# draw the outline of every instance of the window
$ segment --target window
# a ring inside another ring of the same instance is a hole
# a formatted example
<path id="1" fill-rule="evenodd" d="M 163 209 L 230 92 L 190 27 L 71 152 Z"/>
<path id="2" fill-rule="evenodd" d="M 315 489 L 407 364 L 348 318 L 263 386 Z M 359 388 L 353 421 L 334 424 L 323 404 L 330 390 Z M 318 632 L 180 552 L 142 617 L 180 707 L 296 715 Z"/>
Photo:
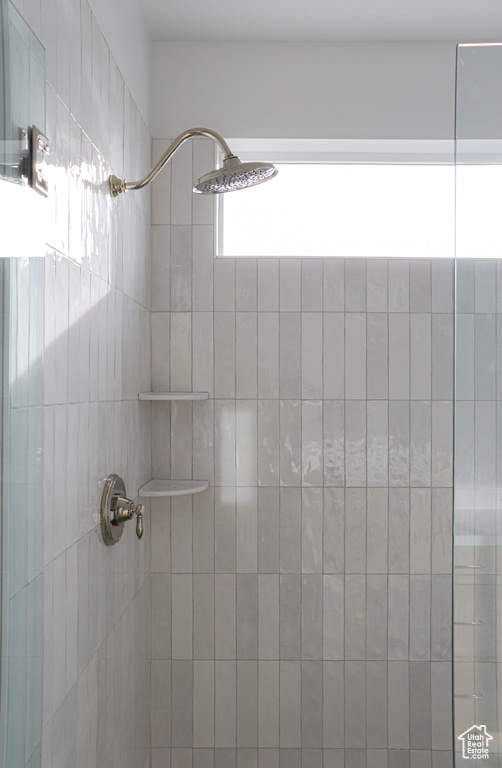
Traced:
<path id="1" fill-rule="evenodd" d="M 279 170 L 278 176 L 269 183 L 218 198 L 217 256 L 226 257 L 450 257 L 454 256 L 455 210 L 455 171 L 450 142 L 381 142 L 270 142 L 273 146 L 257 142 L 241 142 L 237 151 L 244 160 L 258 158 L 275 162 Z M 240 143 L 233 139 L 231 146 Z"/>

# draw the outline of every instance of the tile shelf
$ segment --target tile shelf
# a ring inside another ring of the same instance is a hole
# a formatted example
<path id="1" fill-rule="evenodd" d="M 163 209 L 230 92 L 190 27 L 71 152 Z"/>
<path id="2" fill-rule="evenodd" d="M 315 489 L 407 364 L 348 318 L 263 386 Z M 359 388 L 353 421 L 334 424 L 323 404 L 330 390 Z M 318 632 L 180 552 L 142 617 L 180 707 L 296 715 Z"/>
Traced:
<path id="1" fill-rule="evenodd" d="M 199 493 L 205 491 L 209 485 L 208 481 L 194 480 L 180 480 L 152 479 L 138 490 L 138 496 L 143 497 L 157 497 L 178 496 Z"/>
<path id="2" fill-rule="evenodd" d="M 204 400 L 208 399 L 210 393 L 206 392 L 143 392 L 138 394 L 138 399 L 145 401 L 181 401 Z"/>

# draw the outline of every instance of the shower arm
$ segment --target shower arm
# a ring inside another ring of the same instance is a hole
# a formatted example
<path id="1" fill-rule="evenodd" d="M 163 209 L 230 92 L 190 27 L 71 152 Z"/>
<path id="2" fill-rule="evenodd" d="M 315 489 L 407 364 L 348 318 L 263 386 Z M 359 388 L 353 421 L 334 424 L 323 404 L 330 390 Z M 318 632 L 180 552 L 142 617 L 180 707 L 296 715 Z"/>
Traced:
<path id="1" fill-rule="evenodd" d="M 183 143 L 189 139 L 196 137 L 206 137 L 211 139 L 218 144 L 224 154 L 224 159 L 230 158 L 234 156 L 225 140 L 218 134 L 210 129 L 198 128 L 193 128 L 185 131 L 178 136 L 170 145 L 150 172 L 144 178 L 139 181 L 133 182 L 128 182 L 113 175 L 110 176 L 109 181 L 110 192 L 113 197 L 117 197 L 121 193 L 131 190 L 135 190 L 140 189 L 148 185 L 154 179 L 177 150 Z"/>

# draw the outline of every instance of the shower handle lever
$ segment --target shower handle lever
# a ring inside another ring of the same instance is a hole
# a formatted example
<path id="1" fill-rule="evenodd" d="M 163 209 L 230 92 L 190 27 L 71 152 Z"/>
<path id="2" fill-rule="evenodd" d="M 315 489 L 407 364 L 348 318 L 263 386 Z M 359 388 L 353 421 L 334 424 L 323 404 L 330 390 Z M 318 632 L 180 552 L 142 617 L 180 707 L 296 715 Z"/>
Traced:
<path id="1" fill-rule="evenodd" d="M 117 525 L 131 519 L 135 513 L 137 517 L 136 528 L 136 534 L 139 539 L 143 536 L 143 518 L 144 508 L 142 504 L 139 504 L 135 506 L 133 501 L 119 495 L 117 495 L 112 497 L 111 508 L 113 515 L 111 522 L 111 524 Z"/>
<path id="2" fill-rule="evenodd" d="M 103 540 L 106 545 L 112 545 L 118 542 L 123 533 L 124 523 L 136 516 L 136 533 L 138 540 L 142 538 L 144 530 L 143 516 L 144 508 L 142 504 L 135 505 L 133 501 L 127 498 L 124 482 L 117 474 L 111 474 L 104 480 L 100 510 L 100 521 Z"/>

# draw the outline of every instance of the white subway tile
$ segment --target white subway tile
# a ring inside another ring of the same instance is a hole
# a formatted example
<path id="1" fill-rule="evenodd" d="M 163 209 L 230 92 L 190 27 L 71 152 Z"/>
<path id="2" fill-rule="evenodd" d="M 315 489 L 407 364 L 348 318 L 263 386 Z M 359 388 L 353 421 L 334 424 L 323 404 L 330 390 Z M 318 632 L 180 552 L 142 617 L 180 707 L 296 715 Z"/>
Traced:
<path id="1" fill-rule="evenodd" d="M 410 482 L 411 486 L 431 486 L 431 457 L 432 445 L 431 402 L 411 401 L 410 424 Z"/>
<path id="2" fill-rule="evenodd" d="M 257 308 L 257 259 L 239 259 L 236 263 L 236 311 L 247 312 L 253 311 L 256 312 Z"/>
<path id="3" fill-rule="evenodd" d="M 410 660 L 421 661 L 430 659 L 430 640 L 431 580 L 429 575 L 412 575 L 410 578 Z"/>
<path id="4" fill-rule="evenodd" d="M 215 462 L 214 449 L 214 402 L 210 400 L 204 401 L 195 401 L 193 404 L 193 476 L 197 479 L 207 479 L 212 486 L 214 483 Z"/>
<path id="5" fill-rule="evenodd" d="M 344 506 L 344 489 L 340 488 L 324 488 L 323 511 L 324 516 L 323 525 L 323 556 L 324 560 L 323 567 L 323 573 L 342 573 L 344 570 L 344 517 L 345 513 Z"/>
<path id="6" fill-rule="evenodd" d="M 449 314 L 434 314 L 432 318 L 432 396 L 434 400 L 453 399 L 453 394 L 454 346 L 453 341 L 454 327 L 453 316 Z M 496 344 L 491 351 L 496 356 Z M 478 369 L 476 365 L 476 373 Z"/>
<path id="7" fill-rule="evenodd" d="M 302 675 L 301 679 L 302 691 L 302 707 L 301 711 L 302 717 L 301 727 L 302 749 L 309 758 L 314 760 L 313 765 L 317 767 L 322 764 L 322 753 L 320 749 L 322 742 L 323 715 L 322 708 L 322 663 L 318 661 L 303 661 L 302 666 Z M 315 761 L 315 755 L 318 755 L 319 759 Z"/>
<path id="8" fill-rule="evenodd" d="M 192 228 L 188 226 L 170 226 L 170 289 L 171 293 L 170 305 L 172 312 L 183 312 L 192 310 Z"/>
<path id="9" fill-rule="evenodd" d="M 370 399 L 386 399 L 388 396 L 389 376 L 388 355 L 388 315 L 384 313 L 373 313 L 367 315 L 367 397 Z"/>
<path id="10" fill-rule="evenodd" d="M 367 262 L 367 312 L 387 312 L 388 302 L 388 261 L 385 259 L 369 259 Z"/>
<path id="11" fill-rule="evenodd" d="M 356 312 L 366 312 L 366 267 L 367 261 L 364 259 L 347 259 L 345 265 L 345 312 L 349 313 Z"/>
<path id="12" fill-rule="evenodd" d="M 346 401 L 345 408 L 345 482 L 348 487 L 352 486 L 361 487 L 366 485 L 366 458 L 365 454 L 366 434 L 366 403 L 361 400 L 352 400 Z"/>
<path id="13" fill-rule="evenodd" d="M 258 746 L 261 748 L 279 746 L 279 661 L 260 661 L 258 664 Z M 260 749 L 261 754 L 264 749 Z"/>
<path id="14" fill-rule="evenodd" d="M 256 661 L 238 661 L 237 666 L 237 737 L 236 742 L 238 747 L 257 747 L 258 741 L 258 667 Z"/>
<path id="15" fill-rule="evenodd" d="M 280 351 L 280 394 L 282 398 L 301 398 L 302 390 L 302 317 L 300 313 L 281 312 L 279 317 L 280 331 L 279 347 Z"/>
<path id="16" fill-rule="evenodd" d="M 215 571 L 221 573 L 235 573 L 236 567 L 236 509 L 235 488 L 231 487 L 215 488 Z"/>
<path id="17" fill-rule="evenodd" d="M 215 259 L 213 263 L 214 285 L 214 303 L 213 307 L 214 311 L 235 311 L 235 259 Z"/>
<path id="18" fill-rule="evenodd" d="M 366 635 L 366 629 L 365 625 L 366 617 L 366 579 L 364 575 L 360 574 L 346 574 L 345 579 L 344 597 L 345 605 L 344 642 L 344 655 L 345 659 L 356 660 L 364 659 L 365 655 Z"/>
<path id="19" fill-rule="evenodd" d="M 342 762 L 335 768 L 343 768 L 344 722 L 344 703 L 342 693 L 344 682 L 344 664 L 341 662 L 330 662 L 323 663 L 323 702 L 324 717 L 323 740 L 324 748 L 330 752 L 335 750 L 342 751 Z"/>
<path id="20" fill-rule="evenodd" d="M 210 397 L 213 396 L 214 339 L 213 332 L 213 313 L 207 312 L 193 312 L 192 317 L 192 343 L 193 347 L 192 358 L 192 379 L 193 391 L 208 392 Z M 158 337 L 157 329 L 155 325 L 157 313 L 152 313 L 152 354 L 155 355 L 155 344 Z M 154 371 L 157 364 L 154 358 Z"/>
<path id="21" fill-rule="evenodd" d="M 257 394 L 258 354 L 257 313 L 253 312 L 236 312 L 236 397 L 241 398 L 256 398 Z"/>
<path id="22" fill-rule="evenodd" d="M 367 744 L 368 748 L 385 749 L 387 746 L 387 730 L 388 726 L 387 717 L 387 708 L 384 703 L 387 697 L 387 665 L 383 662 L 369 662 L 366 668 L 366 712 Z"/>
<path id="23" fill-rule="evenodd" d="M 321 313 L 314 313 L 302 312 L 302 349 L 301 353 L 302 359 L 301 367 L 302 375 L 302 398 L 313 398 L 322 397 L 323 391 L 323 319 Z"/>
<path id="24" fill-rule="evenodd" d="M 433 312 L 452 313 L 454 304 L 454 264 L 451 259 L 434 259 L 431 261 L 432 277 L 431 281 L 432 297 L 432 302 L 431 307 Z"/>
<path id="25" fill-rule="evenodd" d="M 345 387 L 345 354 L 344 350 L 345 344 L 345 315 L 342 313 L 325 313 L 323 315 L 324 336 L 323 341 L 324 345 L 323 356 L 323 397 L 328 398 L 339 399 L 344 397 Z"/>
<path id="26" fill-rule="evenodd" d="M 389 399 L 409 399 L 410 395 L 410 316 L 402 313 L 389 314 Z"/>
<path id="27" fill-rule="evenodd" d="M 336 660 L 344 658 L 344 576 L 338 575 L 325 575 L 323 578 L 323 659 L 328 660 Z"/>
<path id="28" fill-rule="evenodd" d="M 171 404 L 171 477 L 182 479 L 191 479 L 193 472 L 193 446 L 192 407 L 190 402 L 176 401 Z"/>
<path id="29" fill-rule="evenodd" d="M 411 346 L 410 355 L 411 361 L 410 380 L 411 390 L 410 395 L 412 399 L 431 399 L 432 357 L 431 314 L 412 314 L 410 317 L 410 334 Z"/>
<path id="30" fill-rule="evenodd" d="M 278 573 L 279 569 L 279 518 L 280 496 L 278 487 L 266 487 L 258 489 L 258 572 L 263 573 Z"/>
<path id="31" fill-rule="evenodd" d="M 386 573 L 388 568 L 389 510 L 389 497 L 388 490 L 383 488 L 369 488 L 367 492 L 367 573 Z"/>
<path id="32" fill-rule="evenodd" d="M 368 486 L 388 486 L 388 403 L 385 401 L 367 401 L 367 480 Z"/>
<path id="33" fill-rule="evenodd" d="M 265 312 L 277 311 L 279 308 L 279 259 L 258 259 L 258 311 Z"/>
<path id="34" fill-rule="evenodd" d="M 281 573 L 292 573 L 299 572 L 301 567 L 301 492 L 299 488 L 281 488 L 280 493 L 280 569 Z"/>
<path id="35" fill-rule="evenodd" d="M 230 486 L 235 485 L 236 469 L 236 424 L 235 401 L 231 400 L 215 400 L 215 485 Z"/>
<path id="36" fill-rule="evenodd" d="M 323 307 L 323 259 L 310 258 L 301 260 L 301 286 L 302 312 L 321 312 Z"/>
<path id="37" fill-rule="evenodd" d="M 324 484 L 328 486 L 343 486 L 344 482 L 345 468 L 345 420 L 344 405 L 343 401 L 338 401 L 324 400 Z"/>
<path id="38" fill-rule="evenodd" d="M 389 402 L 389 485 L 394 486 L 404 486 L 409 485 L 410 461 L 410 403 L 398 400 Z"/>
<path id="39" fill-rule="evenodd" d="M 476 313 L 487 312 L 496 312 L 496 287 L 497 283 L 496 278 L 496 261 L 489 259 L 476 259 L 474 262 L 474 304 Z"/>
<path id="40" fill-rule="evenodd" d="M 172 593 L 172 659 L 192 659 L 192 633 L 193 629 L 192 620 L 192 574 L 173 574 L 171 579 Z"/>
<path id="41" fill-rule="evenodd" d="M 258 533 L 257 516 L 257 488 L 246 487 L 236 489 L 236 570 L 240 573 L 257 573 L 257 552 L 258 544 L 257 537 Z"/>
<path id="42" fill-rule="evenodd" d="M 281 259 L 279 268 L 280 280 L 280 310 L 288 312 L 301 311 L 301 283 L 302 261 L 299 259 L 290 259 Z"/>
<path id="43" fill-rule="evenodd" d="M 266 313 L 262 312 L 258 314 L 258 394 L 260 398 L 279 398 L 279 317 L 277 313 Z"/>
<path id="44" fill-rule="evenodd" d="M 366 658 L 373 660 L 387 660 L 388 656 L 387 643 L 388 638 L 387 627 L 388 605 L 388 579 L 387 575 L 368 575 L 366 589 Z"/>
<path id="45" fill-rule="evenodd" d="M 388 264 L 388 311 L 392 313 L 397 312 L 409 312 L 409 261 L 404 259 L 389 259 Z"/>
<path id="46" fill-rule="evenodd" d="M 171 285 L 170 281 L 171 277 L 170 271 L 171 265 L 171 228 L 167 226 L 157 226 L 152 228 L 152 310 L 155 312 L 169 312 L 171 305 Z"/>
<path id="47" fill-rule="evenodd" d="M 388 717 L 389 729 L 388 733 L 389 743 L 389 748 L 394 749 L 409 749 L 409 666 L 407 662 L 391 662 L 388 666 Z"/>
<path id="48" fill-rule="evenodd" d="M 366 395 L 366 317 L 363 313 L 354 313 L 345 314 L 345 397 L 352 399 L 365 399 Z"/>
<path id="49" fill-rule="evenodd" d="M 323 304 L 324 312 L 344 312 L 345 306 L 345 293 L 344 289 L 345 275 L 345 260 L 341 259 L 323 259 Z"/>
<path id="50" fill-rule="evenodd" d="M 302 401 L 302 484 L 308 486 L 321 486 L 321 481 L 323 474 L 323 447 L 322 430 L 323 414 L 322 401 L 314 401 Z"/>
<path id="51" fill-rule="evenodd" d="M 391 574 L 388 580 L 388 660 L 403 660 L 408 658 L 409 634 L 409 576 Z"/>
<path id="52" fill-rule="evenodd" d="M 169 348 L 170 328 L 171 318 L 169 313 L 154 312 L 151 320 L 152 328 L 152 386 L 154 390 L 163 391 L 169 391 L 170 387 L 170 359 Z M 91 354 L 92 352 L 92 339 L 91 341 Z"/>
<path id="53" fill-rule="evenodd" d="M 261 486 L 274 485 L 279 485 L 279 401 L 273 400 L 258 400 L 258 483 Z"/>
<path id="54" fill-rule="evenodd" d="M 235 397 L 236 368 L 236 344 L 235 313 L 231 312 L 216 312 L 214 315 L 214 386 L 215 396 L 221 398 L 231 398 Z"/>
<path id="55" fill-rule="evenodd" d="M 350 661 L 345 663 L 345 673 L 344 677 L 345 691 L 344 695 L 345 709 L 345 738 L 344 742 L 346 748 L 364 748 L 366 744 L 366 713 L 365 709 L 366 696 L 365 673 L 365 666 L 364 662 L 358 661 Z"/>
<path id="56" fill-rule="evenodd" d="M 194 226 L 192 229 L 192 309 L 195 311 L 211 311 L 213 308 L 213 286 L 214 252 L 214 230 L 212 226 Z"/>
<path id="57" fill-rule="evenodd" d="M 215 659 L 235 659 L 236 649 L 236 579 L 235 575 L 229 574 L 215 574 Z"/>
<path id="58" fill-rule="evenodd" d="M 205 493 L 194 495 L 193 504 L 193 565 L 194 573 L 210 573 L 214 572 L 214 551 L 215 533 L 214 510 L 214 492 L 213 488 L 209 488 Z"/>
<path id="59" fill-rule="evenodd" d="M 172 497 L 171 502 L 171 569 L 172 573 L 192 573 L 192 500 L 190 496 L 183 496 L 181 497 Z"/>
<path id="60" fill-rule="evenodd" d="M 193 654 L 195 659 L 214 659 L 215 653 L 214 643 L 215 631 L 215 590 L 214 579 L 206 574 L 194 574 L 193 579 Z"/>
<path id="61" fill-rule="evenodd" d="M 152 659 L 171 659 L 171 578 L 170 574 L 152 574 L 151 589 L 152 633 L 151 651 L 152 655 Z"/>
<path id="62" fill-rule="evenodd" d="M 323 555 L 323 503 L 322 490 L 319 488 L 305 488 L 302 492 L 302 573 L 318 573 L 322 572 Z"/>
<path id="63" fill-rule="evenodd" d="M 301 400 L 280 400 L 280 486 L 297 486 L 301 484 Z"/>
<path id="64" fill-rule="evenodd" d="M 279 576 L 275 574 L 260 574 L 258 578 L 258 655 L 260 659 L 266 659 L 275 660 L 279 658 Z M 274 744 L 270 744 L 267 746 L 274 746 Z"/>
<path id="65" fill-rule="evenodd" d="M 301 663 L 294 661 L 281 661 L 280 666 L 280 696 L 279 700 L 280 712 L 280 747 L 301 747 Z"/>
<path id="66" fill-rule="evenodd" d="M 257 483 L 257 405 L 256 400 L 237 400 L 236 405 L 236 484 L 239 486 L 255 486 Z"/>

